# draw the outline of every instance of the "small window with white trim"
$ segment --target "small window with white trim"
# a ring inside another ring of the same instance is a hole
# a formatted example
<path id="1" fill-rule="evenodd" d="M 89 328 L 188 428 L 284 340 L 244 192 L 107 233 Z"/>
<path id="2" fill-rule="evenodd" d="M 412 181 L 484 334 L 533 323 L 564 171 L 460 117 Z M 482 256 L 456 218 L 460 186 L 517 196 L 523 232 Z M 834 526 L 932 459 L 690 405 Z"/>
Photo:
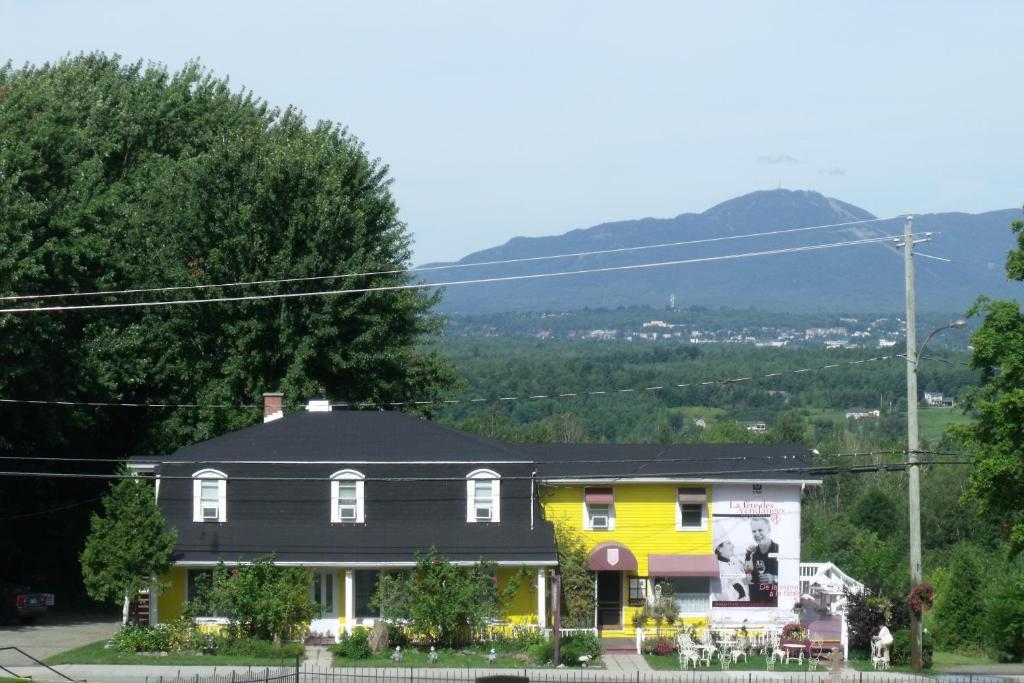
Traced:
<path id="1" fill-rule="evenodd" d="M 365 523 L 364 498 L 364 474 L 353 470 L 342 470 L 331 475 L 331 523 Z"/>
<path id="2" fill-rule="evenodd" d="M 221 471 L 209 469 L 204 469 L 193 474 L 193 522 L 227 522 L 226 505 L 226 493 L 227 475 Z"/>
<path id="3" fill-rule="evenodd" d="M 604 530 L 614 530 L 615 522 L 614 489 L 610 488 L 586 488 L 584 494 L 584 529 L 597 531 Z"/>
<path id="4" fill-rule="evenodd" d="M 678 488 L 677 495 L 676 518 L 676 527 L 678 531 L 691 530 L 707 530 L 707 488 Z"/>
<path id="5" fill-rule="evenodd" d="M 467 522 L 477 523 L 500 522 L 500 475 L 491 470 L 482 469 L 471 472 L 467 477 Z"/>

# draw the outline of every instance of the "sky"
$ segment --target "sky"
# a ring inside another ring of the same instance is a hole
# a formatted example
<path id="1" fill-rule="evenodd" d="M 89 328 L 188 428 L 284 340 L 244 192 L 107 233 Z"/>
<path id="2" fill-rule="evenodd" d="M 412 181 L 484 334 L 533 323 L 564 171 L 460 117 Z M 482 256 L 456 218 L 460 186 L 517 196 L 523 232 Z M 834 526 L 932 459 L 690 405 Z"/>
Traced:
<path id="1" fill-rule="evenodd" d="M 1018 207 L 1023 203 L 1024 3 L 1015 1 L 803 1 L 656 2 L 412 1 L 336 2 L 0 0 L 0 61 L 41 64 L 68 55 L 97 50 L 178 68 L 191 58 L 276 106 L 295 105 L 312 120 L 328 119 L 343 125 L 390 168 L 395 199 L 414 240 L 414 263 L 455 259 L 520 235 L 551 235 L 610 221 L 698 212 L 738 195 L 778 187 L 815 190 L 883 216 L 952 211 L 977 212 Z"/>

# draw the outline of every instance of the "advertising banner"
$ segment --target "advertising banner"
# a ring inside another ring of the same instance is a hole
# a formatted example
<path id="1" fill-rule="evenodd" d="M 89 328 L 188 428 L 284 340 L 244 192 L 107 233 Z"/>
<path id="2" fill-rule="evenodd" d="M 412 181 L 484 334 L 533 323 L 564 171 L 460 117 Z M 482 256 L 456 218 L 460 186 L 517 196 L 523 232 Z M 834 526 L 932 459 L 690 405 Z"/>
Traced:
<path id="1" fill-rule="evenodd" d="M 719 577 L 711 582 L 712 610 L 729 612 L 730 619 L 741 615 L 731 612 L 737 608 L 765 608 L 788 611 L 799 598 L 799 487 L 764 484 L 731 484 L 715 486 L 713 493 L 713 536 L 712 547 L 718 561 Z M 758 611 L 753 611 L 748 617 L 755 618 Z"/>

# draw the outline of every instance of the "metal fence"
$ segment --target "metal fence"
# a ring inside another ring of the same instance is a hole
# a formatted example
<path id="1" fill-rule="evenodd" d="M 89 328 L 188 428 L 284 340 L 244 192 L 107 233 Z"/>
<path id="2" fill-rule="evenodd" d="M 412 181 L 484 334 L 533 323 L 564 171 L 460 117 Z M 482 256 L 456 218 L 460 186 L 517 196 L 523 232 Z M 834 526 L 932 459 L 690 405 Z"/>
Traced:
<path id="1" fill-rule="evenodd" d="M 1006 680 L 997 676 L 930 676 L 891 672 L 846 672 L 837 678 L 828 672 L 768 672 L 666 671 L 620 672 L 591 669 L 489 669 L 369 668 L 315 668 L 307 666 L 298 670 L 296 683 L 642 683 L 1001 683 Z"/>

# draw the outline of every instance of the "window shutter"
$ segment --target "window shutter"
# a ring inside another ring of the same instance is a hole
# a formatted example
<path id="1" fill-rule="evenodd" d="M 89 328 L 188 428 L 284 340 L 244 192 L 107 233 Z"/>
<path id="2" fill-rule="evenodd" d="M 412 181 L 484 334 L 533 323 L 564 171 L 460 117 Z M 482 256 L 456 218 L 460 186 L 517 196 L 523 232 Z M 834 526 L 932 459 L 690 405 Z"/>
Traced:
<path id="1" fill-rule="evenodd" d="M 466 483 L 467 487 L 466 489 L 467 493 L 467 503 L 466 522 L 476 522 L 474 505 L 475 499 L 475 481 L 472 479 L 468 479 Z"/>
<path id="2" fill-rule="evenodd" d="M 203 521 L 201 511 L 201 491 L 202 481 L 199 479 L 193 479 L 193 522 L 199 522 Z"/>
<path id="3" fill-rule="evenodd" d="M 362 523 L 365 521 L 364 498 L 364 481 L 360 480 L 356 482 L 356 499 L 357 503 L 356 510 L 356 523 Z"/>
<path id="4" fill-rule="evenodd" d="M 226 505 L 226 491 L 227 481 L 221 478 L 218 482 L 218 491 L 219 517 L 219 522 L 227 522 Z"/>
<path id="5" fill-rule="evenodd" d="M 338 507 L 339 503 L 339 484 L 338 480 L 332 480 L 330 483 L 330 510 L 331 508 L 330 518 L 332 523 L 336 523 L 340 522 L 340 516 Z"/>
<path id="6" fill-rule="evenodd" d="M 492 492 L 492 515 L 491 522 L 500 522 L 500 512 L 501 508 L 500 501 L 500 480 L 495 479 L 491 480 Z"/>

